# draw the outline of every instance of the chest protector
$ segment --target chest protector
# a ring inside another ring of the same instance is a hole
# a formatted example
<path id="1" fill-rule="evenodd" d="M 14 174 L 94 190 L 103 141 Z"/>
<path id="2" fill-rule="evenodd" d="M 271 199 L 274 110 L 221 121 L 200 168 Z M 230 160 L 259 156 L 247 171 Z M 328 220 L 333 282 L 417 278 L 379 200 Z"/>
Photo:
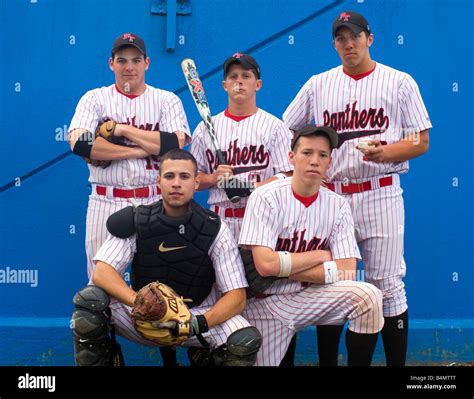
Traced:
<path id="1" fill-rule="evenodd" d="M 126 208 L 118 212 L 125 214 L 133 215 L 134 223 L 134 229 L 137 235 L 137 251 L 132 262 L 131 275 L 132 288 L 136 291 L 151 282 L 158 280 L 174 289 L 183 298 L 193 300 L 187 306 L 192 307 L 199 305 L 208 296 L 215 281 L 215 274 L 211 259 L 208 252 L 220 229 L 220 219 L 216 214 L 203 208 L 192 200 L 190 204 L 190 210 L 185 216 L 178 218 L 167 217 L 163 211 L 163 203 L 160 201 L 154 204 L 145 206 L 139 206 L 132 211 Z M 110 218 L 106 225 L 112 224 Z"/>

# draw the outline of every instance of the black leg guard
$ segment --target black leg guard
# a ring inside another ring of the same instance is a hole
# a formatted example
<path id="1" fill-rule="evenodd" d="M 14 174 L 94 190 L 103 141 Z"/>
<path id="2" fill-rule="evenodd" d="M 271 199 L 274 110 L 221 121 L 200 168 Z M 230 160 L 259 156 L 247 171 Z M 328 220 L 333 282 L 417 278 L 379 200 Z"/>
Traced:
<path id="1" fill-rule="evenodd" d="M 319 358 L 319 365 L 323 367 L 332 366 L 338 366 L 338 354 L 340 338 L 344 327 L 344 325 L 321 325 L 316 327 L 317 335 L 317 342 Z"/>
<path id="2" fill-rule="evenodd" d="M 171 368 L 176 367 L 178 367 L 176 351 L 174 348 L 168 347 L 160 347 L 160 352 L 162 359 L 163 363 L 163 367 Z"/>
<path id="3" fill-rule="evenodd" d="M 113 325 L 109 324 L 110 329 L 111 331 L 111 335 L 112 353 L 111 360 L 109 366 L 114 367 L 124 367 L 125 363 L 121 347 L 121 345 L 117 342 L 115 333 L 115 329 Z M 109 307 L 106 312 L 109 320 L 111 319 L 111 311 Z"/>
<path id="4" fill-rule="evenodd" d="M 262 337 L 258 329 L 254 327 L 245 327 L 234 332 L 228 337 L 226 345 L 220 347 L 213 351 L 212 356 L 214 364 L 219 367 L 224 366 L 253 366 L 256 360 L 257 355 L 262 343 Z"/>
<path id="5" fill-rule="evenodd" d="M 377 341 L 378 333 L 372 334 L 363 334 L 355 333 L 349 330 L 347 330 L 345 339 L 348 353 L 348 366 L 370 366 Z"/>
<path id="6" fill-rule="evenodd" d="M 212 350 L 210 349 L 198 347 L 189 347 L 188 350 L 188 357 L 190 361 L 190 367 L 213 367 L 214 365 L 212 358 Z"/>
<path id="7" fill-rule="evenodd" d="M 115 333 L 110 323 L 110 309 L 108 308 L 110 301 L 108 294 L 99 287 L 91 286 L 87 286 L 78 292 L 73 299 L 76 309 L 73 313 L 72 318 L 72 326 L 74 341 L 75 362 L 77 366 L 114 366 L 123 365 L 123 358 L 120 347 L 115 339 Z M 108 335 L 112 333 L 112 338 Z"/>
<path id="8" fill-rule="evenodd" d="M 385 323 L 381 333 L 382 335 L 387 366 L 405 366 L 406 361 L 408 334 L 408 310 L 398 316 L 390 317 L 385 317 Z"/>
<path id="9" fill-rule="evenodd" d="M 234 332 L 227 338 L 227 343 L 213 350 L 202 348 L 191 347 L 188 351 L 188 356 L 191 362 L 191 366 L 198 367 L 206 367 L 213 366 L 220 367 L 235 366 L 233 367 L 251 366 L 255 363 L 257 355 L 262 343 L 262 337 L 259 331 L 254 327 L 245 327 Z"/>
<path id="10" fill-rule="evenodd" d="M 292 339 L 289 345 L 285 355 L 280 364 L 279 367 L 295 367 L 295 361 L 294 363 L 296 349 L 297 339 L 297 335 L 295 334 Z"/>

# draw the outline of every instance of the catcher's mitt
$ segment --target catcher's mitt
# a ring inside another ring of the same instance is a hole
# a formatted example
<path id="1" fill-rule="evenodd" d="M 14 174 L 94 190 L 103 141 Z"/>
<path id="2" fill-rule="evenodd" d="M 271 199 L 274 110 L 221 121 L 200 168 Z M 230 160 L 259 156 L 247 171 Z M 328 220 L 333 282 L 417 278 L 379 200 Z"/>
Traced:
<path id="1" fill-rule="evenodd" d="M 95 136 L 96 138 L 100 136 L 108 141 L 112 142 L 116 138 L 114 135 L 116 125 L 116 121 L 108 120 L 97 127 Z"/>
<path id="2" fill-rule="evenodd" d="M 95 140 L 99 137 L 103 138 L 111 143 L 118 145 L 126 145 L 124 140 L 122 137 L 118 137 L 114 135 L 115 129 L 117 123 L 111 120 L 107 120 L 109 121 L 104 122 L 98 126 L 95 132 Z M 112 162 L 108 160 L 96 160 L 88 158 L 85 158 L 86 162 L 94 166 L 99 166 L 103 168 L 108 167 Z"/>
<path id="3" fill-rule="evenodd" d="M 193 333 L 191 325 L 192 316 L 182 297 L 180 297 L 171 288 L 164 284 L 157 282 L 152 282 L 139 290 L 136 298 L 131 315 L 135 328 L 140 335 L 163 346 L 176 346 L 181 344 L 189 338 Z"/>
<path id="4" fill-rule="evenodd" d="M 85 161 L 90 164 L 94 166 L 99 167 L 105 168 L 109 166 L 111 163 L 111 161 L 105 160 L 97 160 L 88 158 L 84 158 Z"/>

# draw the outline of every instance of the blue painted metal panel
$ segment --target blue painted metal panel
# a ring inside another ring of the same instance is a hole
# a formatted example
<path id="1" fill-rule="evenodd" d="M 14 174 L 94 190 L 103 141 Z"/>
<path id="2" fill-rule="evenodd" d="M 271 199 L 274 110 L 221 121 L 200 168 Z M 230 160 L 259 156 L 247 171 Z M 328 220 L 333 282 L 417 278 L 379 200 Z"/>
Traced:
<path id="1" fill-rule="evenodd" d="M 405 253 L 408 269 L 406 281 L 411 316 L 422 321 L 410 343 L 412 360 L 429 360 L 429 350 L 437 356 L 448 351 L 449 359 L 474 357 L 472 345 L 472 325 L 454 330 L 447 327 L 446 319 L 473 319 L 474 300 L 473 213 L 472 131 L 474 127 L 472 110 L 473 68 L 473 39 L 468 25 L 458 23 L 474 11 L 471 0 L 407 1 L 329 1 L 241 0 L 235 3 L 222 0 L 193 1 L 192 15 L 176 16 L 177 43 L 174 53 L 166 53 L 166 16 L 150 13 L 150 1 L 136 0 L 40 0 L 36 3 L 1 0 L 0 5 L 2 35 L 10 40 L 0 42 L 1 68 L 4 84 L 0 96 L 0 125 L 2 132 L 0 151 L 0 269 L 37 270 L 37 284 L 0 283 L 0 326 L 2 317 L 69 317 L 73 293 L 86 282 L 84 246 L 85 216 L 89 191 L 86 165 L 76 157 L 67 155 L 68 146 L 63 137 L 79 97 L 90 88 L 113 83 L 113 74 L 108 70 L 107 62 L 113 38 L 126 31 L 136 32 L 146 40 L 152 62 L 147 77 L 148 83 L 179 93 L 193 128 L 200 120 L 188 92 L 179 65 L 182 58 L 191 57 L 196 60 L 214 115 L 224 109 L 227 101 L 221 86 L 223 60 L 235 51 L 250 51 L 260 63 L 264 85 L 258 96 L 259 106 L 279 116 L 304 82 L 312 75 L 340 64 L 337 54 L 332 48 L 330 27 L 334 16 L 344 9 L 353 9 L 366 15 L 376 36 L 371 52 L 375 60 L 410 73 L 418 83 L 434 124 L 430 152 L 411 162 L 411 172 L 402 179 L 406 209 Z M 19 347 L 18 354 L 7 356 L 0 350 L 0 364 L 37 362 Z M 445 324 L 422 329 L 425 318 L 445 320 Z M 66 364 L 67 355 L 52 356 L 49 364 Z M 10 333 L 0 328 L 1 342 L 8 346 Z M 20 334 L 34 338 L 36 333 L 26 327 Z M 207 193 L 199 193 L 198 200 L 204 203 Z M 27 177 L 17 186 L 19 176 Z M 136 358 L 137 364 L 146 358 Z"/>
<path id="2" fill-rule="evenodd" d="M 0 318 L 0 366 L 13 365 L 52 366 L 70 366 L 74 364 L 72 340 L 67 318 L 50 319 L 14 319 Z M 444 320 L 417 319 L 412 321 L 407 358 L 407 365 L 448 365 L 452 363 L 465 363 L 473 361 L 472 354 L 474 343 L 474 321 Z M 126 364 L 130 366 L 154 366 L 162 364 L 158 348 L 152 348 L 138 345 L 127 341 L 119 337 L 119 341 L 122 346 Z M 314 327 L 303 330 L 298 336 L 297 353 L 295 359 L 296 364 L 308 366 L 317 365 L 318 358 Z M 385 365 L 385 359 L 381 340 L 379 338 L 373 358 L 373 365 Z M 347 353 L 344 342 L 341 338 L 340 348 L 339 365 L 347 365 Z M 185 348 L 177 348 L 178 362 L 183 365 L 189 365 Z M 21 335 L 21 345 L 12 345 L 10 337 Z"/>

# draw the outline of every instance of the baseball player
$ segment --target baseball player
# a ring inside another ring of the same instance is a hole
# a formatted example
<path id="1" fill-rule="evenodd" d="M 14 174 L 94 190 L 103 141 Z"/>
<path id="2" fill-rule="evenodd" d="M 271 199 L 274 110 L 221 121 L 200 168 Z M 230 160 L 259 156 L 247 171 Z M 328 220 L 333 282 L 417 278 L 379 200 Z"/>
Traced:
<path id="1" fill-rule="evenodd" d="M 356 263 L 360 256 L 354 234 L 354 227 L 350 207 L 346 200 L 320 185 L 331 162 L 331 150 L 337 146 L 338 139 L 335 131 L 330 128 L 308 125 L 295 133 L 289 158 L 294 167 L 293 177 L 272 182 L 257 189 L 250 196 L 239 239 L 239 244 L 251 248 L 255 266 L 259 274 L 264 277 L 276 276 L 280 278 L 255 298 L 249 299 L 242 315 L 263 334 L 262 347 L 257 357 L 257 365 L 275 365 L 279 364 L 293 335 L 304 327 L 315 324 L 329 324 L 342 325 L 349 319 L 349 326 L 346 338 L 349 365 L 370 365 L 377 338 L 377 333 L 383 328 L 382 299 L 381 291 L 371 284 L 349 280 L 355 275 Z"/>
<path id="2" fill-rule="evenodd" d="M 250 191 L 245 189 L 240 192 L 241 200 L 233 204 L 224 192 L 224 187 L 233 175 L 239 182 L 262 184 L 270 179 L 274 180 L 275 174 L 279 179 L 292 172 L 287 156 L 291 139 L 291 133 L 281 120 L 257 107 L 256 95 L 262 86 L 260 67 L 251 55 L 236 52 L 224 62 L 224 78 L 222 85 L 228 96 L 228 108 L 212 118 L 219 143 L 227 161 L 227 165 L 219 165 L 211 140 L 202 122 L 195 128 L 190 152 L 197 158 L 200 177 L 199 190 L 209 189 L 208 203 L 213 211 L 226 221 L 237 240 Z"/>
<path id="3" fill-rule="evenodd" d="M 114 41 L 109 66 L 115 76 L 115 84 L 88 91 L 79 102 L 69 127 L 69 140 L 72 152 L 82 157 L 95 160 L 89 167 L 92 189 L 87 210 L 85 243 L 87 259 L 87 271 L 89 279 L 94 266 L 93 259 L 97 251 L 105 240 L 107 233 L 105 222 L 109 215 L 129 205 L 149 204 L 160 200 L 160 193 L 156 183 L 159 166 L 158 156 L 173 148 L 183 147 L 186 142 L 190 142 L 188 123 L 180 99 L 173 93 L 149 86 L 145 82 L 145 74 L 149 67 L 151 60 L 147 57 L 145 43 L 137 34 L 125 33 Z M 114 135 L 123 140 L 126 145 L 117 145 L 98 137 L 94 142 L 85 139 L 90 132 L 94 132 L 101 123 L 108 120 L 117 122 Z"/>
<path id="4" fill-rule="evenodd" d="M 238 52 L 227 58 L 223 65 L 224 78 L 222 85 L 228 96 L 228 108 L 213 118 L 217 138 L 226 157 L 227 165 L 218 164 L 214 149 L 204 123 L 200 123 L 194 131 L 190 150 L 197 159 L 200 173 L 200 190 L 209 189 L 208 205 L 229 225 L 236 240 L 238 240 L 243 216 L 250 191 L 243 189 L 236 193 L 242 198 L 236 203 L 231 202 L 223 187 L 232 175 L 239 181 L 250 183 L 255 187 L 275 179 L 291 175 L 292 168 L 287 156 L 290 147 L 291 133 L 281 120 L 257 107 L 256 94 L 262 88 L 261 71 L 255 59 L 247 54 Z M 296 336 L 289 348 L 288 355 L 282 365 L 292 366 L 296 344 Z"/>
<path id="5" fill-rule="evenodd" d="M 125 208 L 108 218 L 107 226 L 111 234 L 94 257 L 95 265 L 92 277 L 93 286 L 86 287 L 77 294 L 75 302 L 80 305 L 73 316 L 76 364 L 81 365 L 104 365 L 110 362 L 110 351 L 106 353 L 101 349 L 110 345 L 110 337 L 103 333 L 104 325 L 112 324 L 118 334 L 132 341 L 145 345 L 157 345 L 139 334 L 132 323 L 131 314 L 138 290 L 153 281 L 158 280 L 174 289 L 181 297 L 191 299 L 191 312 L 198 321 L 194 334 L 201 334 L 212 350 L 210 356 L 216 366 L 223 361 L 225 365 L 252 365 L 261 342 L 260 333 L 239 314 L 245 306 L 247 282 L 236 243 L 225 223 L 212 211 L 206 210 L 192 200 L 193 194 L 199 183 L 196 161 L 190 153 L 180 149 L 175 149 L 163 155 L 158 183 L 162 193 L 162 200 L 151 205 Z M 92 306 L 94 299 L 105 296 L 103 289 L 111 298 L 110 303 L 111 319 L 106 317 Z M 123 273 L 132 261 L 132 289 L 122 279 Z M 192 336 L 185 342 L 185 346 L 202 346 L 196 337 Z M 197 356 L 191 359 L 199 361 L 203 358 Z"/>
<path id="6" fill-rule="evenodd" d="M 356 238 L 361 247 L 366 280 L 383 291 L 385 324 L 382 334 L 387 364 L 393 366 L 405 364 L 407 346 L 408 324 L 407 300 L 403 280 L 406 270 L 403 254 L 404 224 L 404 211 L 400 175 L 408 172 L 408 160 L 423 154 L 428 149 L 429 137 L 428 131 L 432 126 L 417 85 L 411 76 L 372 60 L 369 51 L 374 39 L 370 26 L 364 16 L 352 11 L 346 11 L 339 14 L 332 26 L 333 43 L 343 65 L 311 77 L 305 84 L 285 112 L 283 118 L 289 129 L 297 129 L 310 122 L 333 127 L 339 135 L 339 144 L 333 155 L 333 162 L 328 171 L 328 188 L 345 197 L 351 207 L 355 223 Z M 327 364 L 336 364 L 337 352 L 340 330 L 334 329 L 325 333 L 318 327 L 318 340 Z"/>

